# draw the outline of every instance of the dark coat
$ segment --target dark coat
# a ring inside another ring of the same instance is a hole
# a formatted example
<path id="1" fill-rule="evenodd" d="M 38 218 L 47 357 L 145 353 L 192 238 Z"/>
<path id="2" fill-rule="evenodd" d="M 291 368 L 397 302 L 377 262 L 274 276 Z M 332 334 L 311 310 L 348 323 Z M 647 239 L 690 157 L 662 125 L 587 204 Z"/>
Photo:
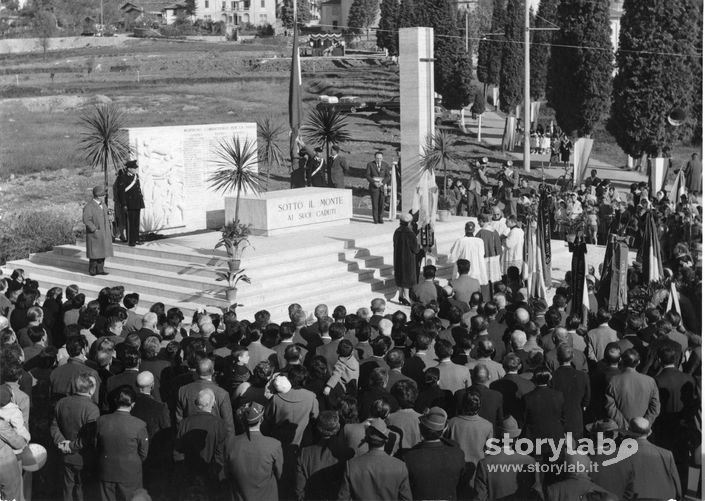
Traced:
<path id="1" fill-rule="evenodd" d="M 637 499 L 681 499 L 682 492 L 679 476 L 672 453 L 651 443 L 645 439 L 637 439 L 637 452 L 630 458 L 634 464 L 635 475 L 634 488 Z"/>
<path id="2" fill-rule="evenodd" d="M 494 425 L 495 434 L 501 425 L 504 419 L 503 406 L 503 398 L 500 392 L 493 390 L 482 384 L 474 384 L 466 390 L 460 390 L 455 393 L 456 409 L 456 413 L 459 414 L 457 411 L 460 407 L 464 393 L 469 390 L 473 389 L 479 392 L 481 401 L 480 409 L 478 415 Z"/>
<path id="3" fill-rule="evenodd" d="M 541 485 L 540 474 L 537 469 L 533 472 L 529 472 L 526 467 L 521 471 L 513 470 L 499 470 L 496 465 L 534 465 L 538 463 L 532 456 L 514 453 L 508 454 L 503 450 L 498 454 L 488 455 L 478 463 L 477 472 L 475 480 L 476 497 L 477 501 L 511 500 L 522 501 L 542 498 L 536 494 L 541 491 Z M 489 466 L 493 468 L 491 472 Z"/>
<path id="4" fill-rule="evenodd" d="M 598 485 L 592 482 L 586 477 L 578 478 L 566 478 L 547 487 L 547 501 L 571 501 L 583 499 L 586 494 L 592 492 L 607 492 Z"/>
<path id="5" fill-rule="evenodd" d="M 592 481 L 604 489 L 616 495 L 622 500 L 632 499 L 635 478 L 634 465 L 632 458 L 626 458 L 614 463 L 604 466 L 604 462 L 611 459 L 615 459 L 617 455 L 617 451 L 610 454 L 600 452 L 590 456 L 590 461 L 599 466 L 589 473 Z"/>
<path id="6" fill-rule="evenodd" d="M 500 392 L 503 397 L 503 410 L 505 418 L 510 415 L 516 419 L 520 427 L 523 426 L 524 412 L 523 396 L 527 394 L 535 389 L 535 385 L 530 381 L 516 374 L 506 374 L 504 377 L 490 384 L 490 389 Z"/>
<path id="7" fill-rule="evenodd" d="M 401 225 L 395 232 L 393 237 L 394 253 L 393 261 L 395 282 L 398 287 L 413 288 L 417 283 L 417 260 L 416 256 L 420 249 L 417 238 L 413 231 L 409 226 Z"/>
<path id="8" fill-rule="evenodd" d="M 375 186 L 373 179 L 374 177 L 382 178 L 382 183 L 387 186 L 391 181 L 391 169 L 388 163 L 383 161 L 381 163 L 381 167 L 378 169 L 375 161 L 371 161 L 366 166 L 366 170 L 365 177 L 368 181 L 370 191 L 375 191 L 380 189 Z"/>
<path id="9" fill-rule="evenodd" d="M 301 452 L 297 462 L 296 485 L 296 495 L 299 500 L 321 500 L 336 499 L 343 477 L 346 461 L 355 456 L 354 450 L 341 444 L 337 439 L 331 438 L 310 446 L 304 447 Z"/>
<path id="10" fill-rule="evenodd" d="M 140 419 L 146 423 L 149 438 L 152 443 L 152 450 L 154 447 L 154 437 L 161 432 L 170 428 L 170 418 L 168 408 L 166 404 L 158 401 L 149 395 L 137 393 L 135 404 L 130 414 Z"/>
<path id="11" fill-rule="evenodd" d="M 83 222 L 86 228 L 86 254 L 89 259 L 101 259 L 113 256 L 112 237 L 112 231 L 107 209 L 104 205 L 98 205 L 94 200 L 90 200 L 85 206 L 83 210 Z"/>
<path id="12" fill-rule="evenodd" d="M 409 476 L 409 481 L 412 493 L 414 499 L 438 499 L 451 500 L 456 499 L 459 485 L 465 466 L 465 455 L 458 445 L 450 440 L 445 439 L 435 442 L 421 442 L 405 453 L 403 459 L 406 464 Z"/>
<path id="13" fill-rule="evenodd" d="M 98 451 L 100 480 L 106 482 L 129 483 L 142 483 L 142 462 L 147 458 L 149 443 L 146 424 L 141 420 L 124 411 L 117 411 L 113 413 L 101 416 L 97 421 L 96 446 Z"/>
<path id="14" fill-rule="evenodd" d="M 565 426 L 565 407 L 563 394 L 557 390 L 543 386 L 540 386 L 524 396 L 525 415 L 524 420 L 525 425 L 524 432 L 525 436 L 530 439 L 543 438 L 550 438 L 556 440 L 564 438 Z"/>
<path id="15" fill-rule="evenodd" d="M 55 444 L 61 443 L 65 440 L 70 440 L 72 453 L 62 455 L 63 463 L 82 467 L 85 461 L 91 463 L 96 427 L 96 422 L 100 416 L 99 408 L 89 397 L 81 395 L 72 395 L 62 398 L 56 405 L 50 428 L 52 438 Z"/>
<path id="16" fill-rule="evenodd" d="M 50 389 L 53 402 L 57 401 L 61 398 L 75 393 L 75 381 L 77 376 L 83 373 L 87 373 L 95 378 L 97 385 L 96 390 L 92 398 L 95 404 L 99 404 L 100 383 L 101 379 L 97 371 L 89 367 L 82 361 L 76 358 L 69 358 L 67 363 L 56 368 L 51 372 L 50 379 Z"/>
<path id="17" fill-rule="evenodd" d="M 278 488 L 277 483 L 282 474 L 283 464 L 283 455 L 281 443 L 276 439 L 264 436 L 259 432 L 251 432 L 229 438 L 225 450 L 225 475 L 230 481 L 233 496 L 236 501 L 261 501 L 278 499 Z"/>
<path id="18" fill-rule="evenodd" d="M 606 395 L 607 395 L 606 410 L 609 417 L 615 421 L 620 428 L 627 429 L 629 420 L 635 417 L 646 417 L 652 424 L 660 412 L 660 403 L 658 391 L 655 380 L 648 376 L 638 373 L 633 368 L 626 368 L 622 373 L 612 377 L 608 385 Z"/>
<path id="19" fill-rule="evenodd" d="M 409 481 L 408 471 L 405 463 L 386 454 L 383 450 L 374 449 L 364 454 L 352 459 L 347 462 L 343 480 L 338 497 L 340 501 L 357 500 L 361 501 L 374 500 L 389 500 L 410 501 L 412 497 Z"/>
<path id="20" fill-rule="evenodd" d="M 565 432 L 572 432 L 574 438 L 581 438 L 583 434 L 583 409 L 587 407 L 590 401 L 590 385 L 588 375 L 584 372 L 568 366 L 561 366 L 554 371 L 552 382 L 552 387 L 562 393 L 564 398 L 565 416 Z"/>
<path id="21" fill-rule="evenodd" d="M 185 467 L 189 475 L 206 475 L 216 480 L 224 463 L 224 447 L 227 434 L 224 421 L 210 413 L 199 410 L 183 420 L 179 425 L 176 440 L 175 449 L 184 454 Z"/>
<path id="22" fill-rule="evenodd" d="M 144 202 L 139 179 L 126 173 L 125 175 L 119 177 L 116 181 L 116 194 L 119 205 L 123 207 L 127 206 L 127 210 L 137 210 L 145 208 Z M 133 181 L 135 181 L 134 185 L 130 188 L 129 188 Z"/>
<path id="23" fill-rule="evenodd" d="M 225 422 L 226 429 L 229 434 L 234 434 L 234 424 L 232 410 L 232 406 L 229 393 L 215 383 L 207 380 L 199 379 L 191 383 L 181 387 L 178 391 L 176 410 L 176 422 L 180 424 L 181 420 L 198 411 L 195 403 L 199 393 L 202 389 L 209 388 L 214 392 L 215 398 L 215 404 L 211 413 Z"/>
<path id="24" fill-rule="evenodd" d="M 335 158 L 331 157 L 328 163 L 328 172 L 329 186 L 335 188 L 344 188 L 344 177 L 348 172 L 348 167 L 346 158 L 338 154 Z"/>

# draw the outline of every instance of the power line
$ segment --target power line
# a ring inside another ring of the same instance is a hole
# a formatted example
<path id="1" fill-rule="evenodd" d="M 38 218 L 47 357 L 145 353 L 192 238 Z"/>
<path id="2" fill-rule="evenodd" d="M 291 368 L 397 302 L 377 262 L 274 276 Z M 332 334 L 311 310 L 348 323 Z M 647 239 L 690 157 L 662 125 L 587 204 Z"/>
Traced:
<path id="1" fill-rule="evenodd" d="M 636 50 L 618 49 L 619 52 L 634 54 L 689 58 L 702 58 L 704 54 L 696 52 L 691 54 L 656 51 Z M 565 44 L 559 44 L 548 42 L 529 42 L 533 46 L 555 47 L 575 49 L 614 52 L 613 48 Z M 518 40 L 502 39 L 498 37 L 488 38 L 490 37 L 469 37 L 468 40 L 479 41 L 484 41 L 492 43 L 510 43 L 523 45 L 524 41 Z M 465 40 L 465 36 L 434 34 L 435 37 L 453 39 Z M 316 26 L 344 29 L 350 28 L 350 26 L 332 25 L 324 25 L 320 24 Z M 369 28 L 376 32 L 384 32 L 398 34 L 398 30 L 388 30 L 376 28 Z M 357 30 L 362 28 L 352 28 Z"/>

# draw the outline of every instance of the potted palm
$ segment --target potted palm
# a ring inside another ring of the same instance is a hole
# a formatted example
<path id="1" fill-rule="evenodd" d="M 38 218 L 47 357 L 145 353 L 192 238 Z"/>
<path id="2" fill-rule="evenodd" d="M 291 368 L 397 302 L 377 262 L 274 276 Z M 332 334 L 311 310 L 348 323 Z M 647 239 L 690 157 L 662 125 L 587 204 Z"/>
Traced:
<path id="1" fill-rule="evenodd" d="M 249 245 L 250 225 L 241 223 L 239 219 L 239 211 L 240 199 L 242 192 L 259 193 L 262 188 L 262 179 L 257 170 L 258 151 L 254 142 L 247 139 L 242 141 L 237 137 L 232 137 L 221 141 L 216 150 L 216 158 L 214 162 L 217 168 L 209 179 L 212 188 L 217 191 L 227 192 L 235 192 L 236 198 L 235 215 L 234 220 L 225 225 L 222 230 L 222 235 L 215 248 L 224 247 L 229 257 L 229 268 L 232 272 L 239 268 L 242 251 Z"/>
<path id="2" fill-rule="evenodd" d="M 438 220 L 442 222 L 449 221 L 451 213 L 450 211 L 451 207 L 451 203 L 449 199 L 445 195 L 438 198 Z"/>
<path id="3" fill-rule="evenodd" d="M 270 177 L 271 167 L 275 166 L 280 169 L 285 163 L 284 155 L 278 143 L 285 130 L 283 126 L 275 121 L 273 117 L 267 117 L 257 121 L 257 126 L 259 142 L 258 153 L 259 161 L 266 166 L 266 170 L 265 191 L 268 191 L 268 186 Z"/>
<path id="4" fill-rule="evenodd" d="M 227 287 L 225 291 L 227 300 L 229 304 L 233 304 L 236 302 L 237 294 L 237 284 L 241 281 L 251 285 L 251 280 L 245 273 L 245 269 L 234 271 L 222 269 L 216 271 L 216 281 L 224 281 L 227 283 Z"/>
<path id="5" fill-rule="evenodd" d="M 447 221 L 450 216 L 451 203 L 448 194 L 447 171 L 449 165 L 457 165 L 460 161 L 455 138 L 443 130 L 437 130 L 433 136 L 429 138 L 427 143 L 424 147 L 420 159 L 421 169 L 435 172 L 439 167 L 443 173 L 443 192 L 438 201 L 438 216 L 440 221 Z"/>

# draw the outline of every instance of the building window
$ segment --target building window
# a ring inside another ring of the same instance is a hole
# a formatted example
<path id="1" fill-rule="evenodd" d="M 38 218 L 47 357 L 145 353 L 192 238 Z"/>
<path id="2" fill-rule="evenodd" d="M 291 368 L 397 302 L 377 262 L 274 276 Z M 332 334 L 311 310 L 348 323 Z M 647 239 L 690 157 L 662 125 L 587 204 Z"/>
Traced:
<path id="1" fill-rule="evenodd" d="M 222 11 L 225 11 L 226 9 L 226 3 L 227 2 L 223 1 L 221 7 L 222 7 Z"/>
<path id="2" fill-rule="evenodd" d="M 334 30 L 338 28 L 338 22 L 339 21 L 335 20 L 333 22 L 333 28 Z"/>
<path id="3" fill-rule="evenodd" d="M 209 0 L 205 0 L 204 5 L 206 10 L 207 9 L 209 8 Z"/>
<path id="4" fill-rule="evenodd" d="M 261 8 L 265 8 L 265 0 L 261 0 Z"/>
<path id="5" fill-rule="evenodd" d="M 242 3 L 244 3 L 244 10 L 249 10 L 250 8 L 250 0 L 246 0 Z"/>

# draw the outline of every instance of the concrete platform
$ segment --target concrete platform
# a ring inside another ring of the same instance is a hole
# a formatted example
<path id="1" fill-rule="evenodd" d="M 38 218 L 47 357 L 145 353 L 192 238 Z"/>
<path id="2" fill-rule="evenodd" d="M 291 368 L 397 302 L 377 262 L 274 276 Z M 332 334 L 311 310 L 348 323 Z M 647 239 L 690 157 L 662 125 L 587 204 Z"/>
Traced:
<path id="1" fill-rule="evenodd" d="M 394 222 L 374 226 L 367 216 L 355 216 L 349 224 L 315 229 L 302 228 L 298 232 L 271 236 L 252 236 L 252 247 L 244 252 L 242 265 L 253 284 L 240 284 L 237 302 L 243 305 L 237 309 L 240 318 L 252 318 L 257 310 L 267 309 L 275 322 L 287 321 L 287 306 L 294 302 L 300 303 L 310 313 L 318 303 L 326 303 L 331 311 L 336 305 L 345 305 L 349 312 L 368 305 L 374 297 L 384 297 L 392 302 L 387 311 L 410 311 L 396 302 L 396 289 L 393 277 L 393 259 L 392 236 L 398 224 Z M 136 247 L 115 244 L 115 257 L 106 260 L 108 276 L 92 277 L 87 273 L 88 264 L 84 244 L 58 246 L 51 252 L 35 254 L 28 259 L 8 263 L 6 269 L 23 268 L 29 277 L 38 280 L 42 289 L 75 284 L 90 298 L 96 297 L 100 289 L 106 286 L 124 285 L 128 292 L 137 291 L 141 296 L 140 308 L 147 309 L 155 302 L 163 302 L 168 307 L 180 307 L 187 316 L 207 305 L 227 307 L 223 283 L 215 281 L 215 271 L 226 266 L 226 253 L 213 249 L 220 236 L 219 232 L 205 232 L 167 238 Z M 437 223 L 436 236 L 438 255 L 430 258 L 439 268 L 439 279 L 443 284 L 451 276 L 452 266 L 446 263 L 446 256 L 453 242 L 462 235 L 468 218 L 452 217 L 449 222 Z M 552 279 L 556 286 L 570 268 L 571 256 L 565 242 L 553 241 Z M 588 246 L 587 262 L 597 269 L 604 256 L 604 246 Z"/>

